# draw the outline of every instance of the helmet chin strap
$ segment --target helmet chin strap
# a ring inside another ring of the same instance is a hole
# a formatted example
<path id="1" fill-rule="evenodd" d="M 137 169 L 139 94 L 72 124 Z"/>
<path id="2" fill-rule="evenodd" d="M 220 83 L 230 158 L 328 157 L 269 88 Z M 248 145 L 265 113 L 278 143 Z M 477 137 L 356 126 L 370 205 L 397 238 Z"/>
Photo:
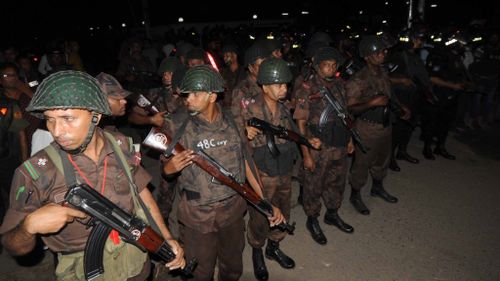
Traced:
<path id="1" fill-rule="evenodd" d="M 83 143 L 83 144 L 78 147 L 78 148 L 71 150 L 64 150 L 68 153 L 74 155 L 82 153 L 85 151 L 92 138 L 95 131 L 95 128 L 99 120 L 98 115 L 96 112 L 92 112 L 92 118 L 91 122 L 86 138 Z"/>

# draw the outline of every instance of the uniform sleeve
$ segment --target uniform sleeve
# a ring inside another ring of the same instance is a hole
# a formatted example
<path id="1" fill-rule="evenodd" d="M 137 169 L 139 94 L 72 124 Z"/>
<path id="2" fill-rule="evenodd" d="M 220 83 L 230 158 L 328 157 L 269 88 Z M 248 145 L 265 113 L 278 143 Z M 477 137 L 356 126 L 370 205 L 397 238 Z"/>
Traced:
<path id="1" fill-rule="evenodd" d="M 355 77 L 353 77 L 351 81 L 350 79 L 346 84 L 345 88 L 345 92 L 347 103 L 348 104 L 354 104 L 359 103 L 360 98 L 363 90 L 363 84 L 361 80 Z"/>
<path id="2" fill-rule="evenodd" d="M 310 88 L 309 84 L 303 83 L 294 91 L 294 94 L 296 99 L 296 103 L 293 118 L 299 120 L 307 120 L 309 117 L 309 101 L 308 97 L 310 93 Z"/>
<path id="3" fill-rule="evenodd" d="M 11 186 L 9 200 L 9 208 L 0 227 L 0 234 L 3 234 L 13 229 L 29 214 L 37 209 L 41 206 L 40 193 L 37 184 L 33 179 L 33 175 L 36 177 L 37 170 L 36 172 L 31 165 L 31 167 L 22 165 L 16 169 Z"/>

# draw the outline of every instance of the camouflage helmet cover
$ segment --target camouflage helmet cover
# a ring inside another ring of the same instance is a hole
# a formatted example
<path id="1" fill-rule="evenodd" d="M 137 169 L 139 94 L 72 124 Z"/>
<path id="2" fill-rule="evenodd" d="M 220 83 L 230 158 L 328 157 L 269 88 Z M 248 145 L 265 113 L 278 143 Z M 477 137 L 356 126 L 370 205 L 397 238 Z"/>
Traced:
<path id="1" fill-rule="evenodd" d="M 180 89 L 181 93 L 200 92 L 208 92 L 215 93 L 224 92 L 224 81 L 221 75 L 212 67 L 208 65 L 200 65 L 188 69 L 185 74 L 181 82 Z"/>
<path id="2" fill-rule="evenodd" d="M 275 58 L 271 58 L 264 61 L 260 66 L 258 75 L 257 82 L 262 85 L 277 84 L 289 83 L 292 79 L 292 74 L 286 62 L 282 59 Z"/>
<path id="3" fill-rule="evenodd" d="M 322 61 L 329 60 L 335 60 L 338 66 L 343 64 L 345 60 L 344 58 L 338 50 L 332 47 L 323 47 L 319 49 L 318 49 L 314 55 L 314 64 L 317 65 Z"/>
<path id="4" fill-rule="evenodd" d="M 33 97 L 26 110 L 36 117 L 43 118 L 43 111 L 53 109 L 85 109 L 106 115 L 111 115 L 110 108 L 106 96 L 102 90 L 97 80 L 85 72 L 70 70 L 54 73 L 43 80 L 37 89 Z"/>
<path id="5" fill-rule="evenodd" d="M 379 36 L 373 35 L 369 35 L 362 38 L 359 44 L 359 55 L 363 58 L 379 52 L 385 49 L 387 49 L 387 45 Z"/>

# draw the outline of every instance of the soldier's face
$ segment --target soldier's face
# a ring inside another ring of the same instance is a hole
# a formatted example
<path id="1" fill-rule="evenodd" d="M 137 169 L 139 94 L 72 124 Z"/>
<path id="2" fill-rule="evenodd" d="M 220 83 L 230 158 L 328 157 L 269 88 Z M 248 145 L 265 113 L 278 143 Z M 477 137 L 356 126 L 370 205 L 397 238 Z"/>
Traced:
<path id="1" fill-rule="evenodd" d="M 265 97 L 276 102 L 280 100 L 282 100 L 286 98 L 287 90 L 287 84 L 282 83 L 284 84 L 279 84 L 263 85 L 263 89 Z"/>
<path id="2" fill-rule="evenodd" d="M 188 62 L 188 67 L 192 67 L 200 65 L 204 65 L 205 63 L 203 59 L 189 59 Z"/>
<path id="3" fill-rule="evenodd" d="M 383 63 L 385 59 L 387 53 L 387 49 L 385 49 L 381 51 L 370 55 L 367 58 L 366 56 L 366 61 L 370 64 L 375 65 L 379 65 Z"/>
<path id="4" fill-rule="evenodd" d="M 319 63 L 318 68 L 319 76 L 322 78 L 330 78 L 334 77 L 337 70 L 337 64 L 335 60 L 324 60 Z"/>
<path id="5" fill-rule="evenodd" d="M 172 77 L 173 73 L 171 72 L 164 72 L 162 77 L 162 81 L 163 85 L 168 86 L 169 86 L 172 84 L 171 80 L 172 82 Z"/>
<path id="6" fill-rule="evenodd" d="M 47 128 L 61 148 L 65 150 L 72 150 L 78 148 L 85 141 L 91 123 L 92 115 L 90 111 L 83 109 L 55 109 L 43 111 Z"/>
<path id="7" fill-rule="evenodd" d="M 107 97 L 109 103 L 112 115 L 113 116 L 121 116 L 125 115 L 126 109 L 126 103 L 127 103 L 126 99 L 122 98 Z"/>
<path id="8" fill-rule="evenodd" d="M 214 99 L 217 97 L 213 98 L 214 94 L 206 92 L 193 92 L 189 93 L 186 99 L 186 104 L 189 111 L 194 115 L 205 112 L 206 110 L 209 106 L 212 100 L 216 100 Z"/>

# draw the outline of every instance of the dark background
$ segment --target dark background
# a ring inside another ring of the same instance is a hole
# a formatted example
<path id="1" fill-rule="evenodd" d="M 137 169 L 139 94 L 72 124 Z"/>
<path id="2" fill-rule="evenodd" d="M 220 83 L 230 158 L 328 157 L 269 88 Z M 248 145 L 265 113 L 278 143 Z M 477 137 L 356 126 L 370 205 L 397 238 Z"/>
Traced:
<path id="1" fill-rule="evenodd" d="M 91 0 L 61 1 L 51 0 L 39 1 L 7 0 L 2 2 L 0 21 L 3 37 L 2 41 L 28 41 L 35 38 L 42 39 L 46 37 L 62 36 L 83 37 L 90 35 L 90 27 L 110 28 L 119 29 L 124 21 L 128 28 L 139 27 L 144 19 L 143 15 L 142 2 L 147 3 L 151 26 L 177 23 L 178 16 L 182 16 L 186 23 L 199 22 L 250 21 L 253 13 L 259 14 L 259 19 L 293 19 L 303 24 L 334 27 L 343 23 L 357 24 L 374 27 L 386 18 L 392 27 L 399 28 L 405 24 L 408 12 L 406 0 L 397 0 L 385 1 L 381 0 L 365 1 L 350 0 L 330 1 L 304 1 L 297 5 L 291 1 L 276 0 L 272 1 L 206 1 L 200 2 L 185 0 L 168 1 L 152 0 Z M 491 27 L 498 28 L 500 9 L 493 7 L 493 1 L 451 1 L 427 0 L 426 5 L 425 22 L 433 27 L 447 24 L 464 25 L 475 19 L 486 19 Z M 309 15 L 300 15 L 301 10 L 310 11 Z M 289 12 L 289 17 L 282 16 L 281 12 Z M 436 8 L 428 7 L 434 3 L 438 4 Z M 363 10 L 363 14 L 359 15 L 359 10 Z"/>

